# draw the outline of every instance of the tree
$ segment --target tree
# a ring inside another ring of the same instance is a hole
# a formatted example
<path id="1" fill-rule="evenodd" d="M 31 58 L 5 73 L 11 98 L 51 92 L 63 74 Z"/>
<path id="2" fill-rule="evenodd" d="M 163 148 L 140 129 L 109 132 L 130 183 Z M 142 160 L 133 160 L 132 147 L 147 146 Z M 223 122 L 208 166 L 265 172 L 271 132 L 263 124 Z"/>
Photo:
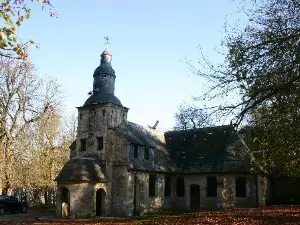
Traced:
<path id="1" fill-rule="evenodd" d="M 211 65 L 209 61 L 205 61 L 207 67 L 209 71 L 203 69 L 203 66 L 199 69 L 190 62 L 187 62 L 192 71 L 198 75 L 208 80 L 211 85 L 208 92 L 200 97 L 213 98 L 217 97 L 222 98 L 229 95 L 239 95 L 239 101 L 224 105 L 224 100 L 221 104 L 214 107 L 215 112 L 235 113 L 236 117 L 233 123 L 239 125 L 246 118 L 248 113 L 252 110 L 263 105 L 268 105 L 279 100 L 283 101 L 287 98 L 296 94 L 299 87 L 299 59 L 300 53 L 299 49 L 300 27 L 300 5 L 299 1 L 293 0 L 258 0 L 255 9 L 250 13 L 249 23 L 244 30 L 240 31 L 236 30 L 225 38 L 224 44 L 228 51 L 224 64 L 220 65 Z"/>
<path id="2" fill-rule="evenodd" d="M 213 125 L 212 124 L 212 120 L 210 116 L 202 109 L 198 108 L 194 106 L 189 106 L 185 104 L 181 104 L 179 107 L 178 111 L 175 115 L 175 120 L 176 124 L 174 128 L 176 130 L 180 130 L 193 129 L 200 128 Z"/>
<path id="3" fill-rule="evenodd" d="M 230 114 L 236 115 L 231 123 L 238 128 L 242 124 L 250 124 L 256 132 L 248 145 L 264 153 L 266 166 L 272 172 L 284 169 L 284 175 L 290 175 L 299 172 L 299 164 L 297 158 L 300 154 L 299 148 L 300 144 L 299 138 L 296 138 L 298 129 L 295 125 L 299 123 L 299 113 L 300 103 L 299 99 L 300 63 L 300 2 L 296 0 L 258 0 L 253 4 L 254 8 L 247 11 L 249 18 L 249 24 L 242 30 L 234 30 L 232 34 L 227 35 L 223 45 L 228 49 L 223 65 L 214 65 L 204 58 L 208 71 L 203 68 L 197 69 L 191 62 L 187 62 L 190 68 L 198 75 L 208 80 L 211 85 L 208 92 L 200 98 L 218 98 L 222 99 L 227 96 L 238 96 L 237 101 L 228 104 L 223 101 L 218 105 L 210 108 L 214 113 L 222 116 Z M 255 144 L 251 143 L 255 140 Z"/>
<path id="4" fill-rule="evenodd" d="M 28 147 L 32 147 L 32 142 L 27 139 L 29 141 L 22 143 L 23 137 L 28 137 L 31 127 L 35 123 L 42 119 L 48 112 L 50 109 L 58 107 L 60 102 L 60 86 L 53 80 L 43 80 L 36 75 L 34 65 L 27 61 L 22 61 L 10 58 L 0 57 L 0 159 L 1 185 L 4 193 L 7 191 L 19 182 L 14 165 L 19 162 L 20 158 L 18 156 L 26 146 Z M 30 151 L 27 155 L 21 154 L 25 159 L 30 157 Z"/>
<path id="5" fill-rule="evenodd" d="M 55 184 L 54 180 L 57 175 L 69 158 L 69 147 L 74 140 L 70 130 L 65 128 L 65 124 L 62 116 L 58 109 L 52 108 L 46 112 L 40 120 L 36 122 L 31 126 L 30 137 L 33 144 L 32 155 L 29 166 L 30 187 L 36 192 L 36 201 L 39 202 L 41 195 L 45 197 L 45 202 L 49 204 L 53 202 Z"/>
<path id="6" fill-rule="evenodd" d="M 29 0 L 2 0 L 0 4 L 0 17 L 2 20 L 2 24 L 6 24 L 1 26 L 0 31 L 0 49 L 2 50 L 0 53 L 1 56 L 23 59 L 27 58 L 27 49 L 30 44 L 34 44 L 34 40 L 29 40 L 24 43 L 19 39 L 18 32 L 18 27 L 20 27 L 24 21 L 30 17 L 31 10 L 28 6 Z M 31 2 L 39 2 L 42 6 L 42 8 L 46 7 L 50 8 L 50 16 L 55 16 L 56 14 L 54 10 L 50 0 L 31 0 Z"/>

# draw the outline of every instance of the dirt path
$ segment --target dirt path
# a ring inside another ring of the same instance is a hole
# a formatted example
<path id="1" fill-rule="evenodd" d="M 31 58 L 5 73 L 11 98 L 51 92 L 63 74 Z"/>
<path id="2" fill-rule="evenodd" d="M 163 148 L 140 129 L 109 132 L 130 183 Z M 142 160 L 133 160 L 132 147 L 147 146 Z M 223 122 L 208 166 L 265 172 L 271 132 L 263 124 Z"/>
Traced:
<path id="1" fill-rule="evenodd" d="M 36 220 L 40 217 L 45 217 L 50 216 L 55 214 L 55 208 L 47 208 L 45 209 L 29 209 L 27 213 L 5 213 L 4 215 L 0 215 L 0 222 L 3 221 L 21 221 Z"/>

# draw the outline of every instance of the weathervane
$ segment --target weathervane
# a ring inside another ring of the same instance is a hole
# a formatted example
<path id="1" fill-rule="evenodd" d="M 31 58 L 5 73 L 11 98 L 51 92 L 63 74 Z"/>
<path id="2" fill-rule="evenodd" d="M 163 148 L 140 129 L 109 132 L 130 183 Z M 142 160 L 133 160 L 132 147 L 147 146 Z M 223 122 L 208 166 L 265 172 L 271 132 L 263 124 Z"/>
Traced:
<path id="1" fill-rule="evenodd" d="M 104 43 L 106 45 L 106 49 L 108 49 L 108 47 L 110 44 L 110 39 L 109 32 L 108 30 L 108 35 L 103 38 L 107 41 Z"/>

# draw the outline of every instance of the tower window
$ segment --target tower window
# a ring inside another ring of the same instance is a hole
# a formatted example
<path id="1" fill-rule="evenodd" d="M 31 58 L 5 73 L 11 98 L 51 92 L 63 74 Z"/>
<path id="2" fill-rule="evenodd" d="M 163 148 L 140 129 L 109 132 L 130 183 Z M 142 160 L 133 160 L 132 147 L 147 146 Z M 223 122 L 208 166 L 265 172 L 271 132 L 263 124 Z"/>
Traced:
<path id="1" fill-rule="evenodd" d="M 79 116 L 79 120 L 83 119 L 82 118 L 82 113 L 80 111 Z"/>
<path id="2" fill-rule="evenodd" d="M 217 178 L 215 177 L 207 177 L 207 197 L 217 197 Z"/>
<path id="3" fill-rule="evenodd" d="M 166 196 L 170 196 L 171 190 L 171 182 L 170 177 L 165 177 L 165 186 L 164 195 Z"/>
<path id="4" fill-rule="evenodd" d="M 103 137 L 97 137 L 97 150 L 102 150 L 103 148 Z"/>
<path id="5" fill-rule="evenodd" d="M 145 148 L 144 151 L 144 158 L 145 160 L 149 160 L 149 148 Z"/>
<path id="6" fill-rule="evenodd" d="M 183 197 L 185 194 L 185 184 L 184 179 L 183 177 L 179 177 L 178 179 L 177 177 L 176 189 L 176 193 L 178 197 Z"/>
<path id="7" fill-rule="evenodd" d="M 156 176 L 154 175 L 149 175 L 149 197 L 155 197 L 156 195 L 155 191 L 156 183 Z"/>
<path id="8" fill-rule="evenodd" d="M 86 151 L 86 139 L 80 139 L 80 145 L 81 143 L 80 147 L 80 151 Z"/>
<path id="9" fill-rule="evenodd" d="M 244 177 L 240 177 L 236 178 L 235 186 L 236 190 L 236 197 L 238 197 L 245 198 L 246 196 L 246 178 Z"/>
<path id="10" fill-rule="evenodd" d="M 134 158 L 138 158 L 138 144 L 134 144 Z"/>

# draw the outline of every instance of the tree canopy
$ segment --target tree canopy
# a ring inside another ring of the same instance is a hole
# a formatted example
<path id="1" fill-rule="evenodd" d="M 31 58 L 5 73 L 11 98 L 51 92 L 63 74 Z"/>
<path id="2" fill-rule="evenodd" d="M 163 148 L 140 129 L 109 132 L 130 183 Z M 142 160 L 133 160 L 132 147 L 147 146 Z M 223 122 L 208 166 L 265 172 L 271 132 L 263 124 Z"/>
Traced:
<path id="1" fill-rule="evenodd" d="M 198 107 L 185 104 L 181 104 L 178 109 L 178 112 L 175 113 L 175 121 L 176 123 L 174 129 L 177 130 L 183 130 L 201 128 L 209 126 L 212 126 L 212 120 L 209 114 L 204 110 Z"/>
<path id="2" fill-rule="evenodd" d="M 2 25 L 0 28 L 0 55 L 2 56 L 23 59 L 27 58 L 28 54 L 27 50 L 30 44 L 34 44 L 34 40 L 28 40 L 24 42 L 20 40 L 18 32 L 18 28 L 22 25 L 24 21 L 30 18 L 31 10 L 27 3 L 36 2 L 41 4 L 42 8 L 47 7 L 49 8 L 50 16 L 55 16 L 56 14 L 51 4 L 51 0 L 2 0 L 0 3 L 0 18 Z"/>
<path id="3" fill-rule="evenodd" d="M 46 190 L 54 187 L 53 180 L 57 174 L 69 157 L 69 152 L 68 148 L 74 137 L 74 125 L 68 126 L 63 124 L 64 119 L 61 109 L 61 103 L 62 99 L 60 86 L 55 80 L 42 78 L 37 75 L 33 64 L 27 60 L 20 60 L 4 57 L 0 57 L 0 187 L 5 194 L 10 189 L 24 188 L 28 187 L 37 189 Z M 31 177 L 31 179 L 25 178 Z"/>
<path id="4" fill-rule="evenodd" d="M 221 99 L 225 96 L 238 96 L 237 101 L 226 103 L 222 100 L 219 105 L 209 108 L 216 116 L 234 114 L 233 124 L 238 128 L 241 124 L 247 124 L 254 128 L 254 135 L 248 145 L 264 153 L 266 167 L 273 172 L 281 170 L 281 174 L 290 175 L 300 174 L 298 158 L 300 154 L 298 132 L 300 101 L 299 97 L 300 93 L 300 4 L 298 0 L 252 0 L 254 8 L 246 10 L 249 20 L 248 24 L 242 30 L 234 29 L 225 38 L 224 45 L 227 51 L 224 63 L 220 65 L 212 65 L 205 59 L 209 71 L 188 62 L 188 64 L 194 73 L 208 80 L 211 85 L 208 92 L 204 94 L 203 98 L 217 98 Z"/>

